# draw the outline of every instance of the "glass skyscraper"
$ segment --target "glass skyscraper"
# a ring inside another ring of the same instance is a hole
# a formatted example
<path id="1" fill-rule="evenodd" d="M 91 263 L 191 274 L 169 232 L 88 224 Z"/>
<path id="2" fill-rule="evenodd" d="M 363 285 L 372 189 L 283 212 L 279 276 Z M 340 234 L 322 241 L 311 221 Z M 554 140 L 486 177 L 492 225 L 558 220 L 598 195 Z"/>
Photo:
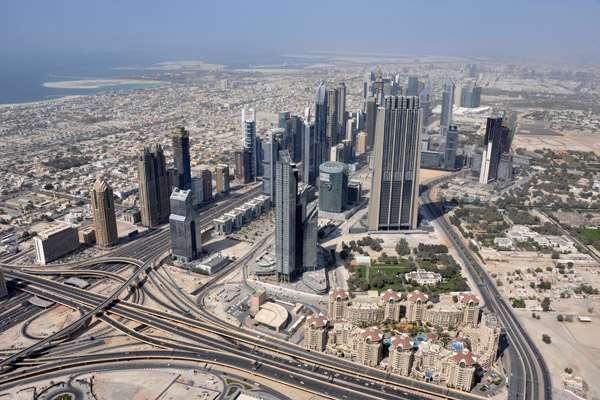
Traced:
<path id="1" fill-rule="evenodd" d="M 191 176 L 190 155 L 189 132 L 183 127 L 178 127 L 171 133 L 173 149 L 174 165 L 176 172 L 176 179 L 175 186 L 183 190 L 191 190 Z"/>

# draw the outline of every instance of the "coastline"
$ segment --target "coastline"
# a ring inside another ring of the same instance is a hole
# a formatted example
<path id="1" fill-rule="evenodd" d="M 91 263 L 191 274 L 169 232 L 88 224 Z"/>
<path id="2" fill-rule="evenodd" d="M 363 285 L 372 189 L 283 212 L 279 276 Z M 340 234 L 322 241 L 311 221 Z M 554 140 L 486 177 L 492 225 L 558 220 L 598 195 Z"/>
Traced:
<path id="1" fill-rule="evenodd" d="M 48 103 L 61 101 L 63 100 L 72 99 L 85 96 L 90 96 L 85 94 L 81 94 L 79 95 L 67 95 L 61 96 L 57 98 L 52 99 L 38 100 L 28 102 L 14 103 L 8 103 L 0 104 L 0 109 L 13 107 L 24 106 L 41 103 Z"/>
<path id="2" fill-rule="evenodd" d="M 131 85 L 149 85 L 156 86 L 166 83 L 162 81 L 135 79 L 82 79 L 80 80 L 71 80 L 51 82 L 46 82 L 41 85 L 45 87 L 56 89 L 100 89 L 105 87 Z"/>

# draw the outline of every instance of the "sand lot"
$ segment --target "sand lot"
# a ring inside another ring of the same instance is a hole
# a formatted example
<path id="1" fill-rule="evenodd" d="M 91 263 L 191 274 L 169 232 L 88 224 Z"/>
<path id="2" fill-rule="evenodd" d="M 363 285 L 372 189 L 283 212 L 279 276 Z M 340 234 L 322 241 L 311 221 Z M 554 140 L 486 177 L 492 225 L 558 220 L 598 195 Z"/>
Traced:
<path id="1" fill-rule="evenodd" d="M 546 136 L 524 135 L 515 135 L 512 146 L 513 149 L 522 148 L 531 151 L 544 149 L 561 150 L 586 151 L 592 151 L 600 155 L 600 133 L 575 131 L 573 132 L 566 132 L 561 136 Z"/>

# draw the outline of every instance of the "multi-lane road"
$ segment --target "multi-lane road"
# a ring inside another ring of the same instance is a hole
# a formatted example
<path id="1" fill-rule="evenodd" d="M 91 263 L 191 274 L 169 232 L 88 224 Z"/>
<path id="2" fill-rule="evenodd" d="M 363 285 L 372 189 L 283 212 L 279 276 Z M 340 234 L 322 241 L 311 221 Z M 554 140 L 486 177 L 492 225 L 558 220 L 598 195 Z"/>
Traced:
<path id="1" fill-rule="evenodd" d="M 429 181 L 429 185 L 423 188 L 420 198 L 422 213 L 428 220 L 438 224 L 443 233 L 452 243 L 477 285 L 485 303 L 485 307 L 497 316 L 504 328 L 508 341 L 507 351 L 510 359 L 509 399 L 552 399 L 551 381 L 548 369 L 539 351 L 527 333 L 521 326 L 511 307 L 502 298 L 493 280 L 466 246 L 455 230 L 450 225 L 444 217 L 437 204 L 430 200 L 430 188 L 436 184 L 442 182 L 444 178 Z"/>

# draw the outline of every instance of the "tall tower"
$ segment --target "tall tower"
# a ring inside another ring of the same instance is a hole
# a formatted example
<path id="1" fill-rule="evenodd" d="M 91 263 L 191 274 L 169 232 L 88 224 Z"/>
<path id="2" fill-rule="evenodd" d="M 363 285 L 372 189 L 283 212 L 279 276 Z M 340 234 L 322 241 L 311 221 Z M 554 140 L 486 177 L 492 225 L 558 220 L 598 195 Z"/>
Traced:
<path id="1" fill-rule="evenodd" d="M 235 168 L 234 173 L 236 182 L 242 184 L 247 184 L 250 180 L 250 151 L 247 149 L 242 149 L 234 152 L 235 160 Z"/>
<path id="2" fill-rule="evenodd" d="M 440 133 L 445 136 L 449 128 L 451 121 L 455 87 L 453 82 L 447 77 L 445 77 L 444 81 L 442 97 L 442 106 L 440 124 Z"/>
<path id="3" fill-rule="evenodd" d="M 203 184 L 203 193 L 204 201 L 208 201 L 212 200 L 213 197 L 212 192 L 212 173 L 210 170 L 206 169 L 201 171 L 200 179 L 201 177 Z"/>
<path id="4" fill-rule="evenodd" d="M 418 221 L 418 201 L 420 154 L 420 145 L 422 114 L 417 97 L 389 96 L 384 99 L 384 104 L 378 111 L 377 132 L 374 153 L 373 178 L 369 208 L 368 221 L 369 230 L 377 231 L 384 230 L 416 229 Z"/>
<path id="5" fill-rule="evenodd" d="M 276 165 L 275 205 L 276 219 L 276 266 L 279 281 L 290 281 L 294 278 L 296 271 L 296 204 L 298 184 L 298 171 L 292 161 L 287 151 L 281 151 L 280 158 Z"/>
<path id="6" fill-rule="evenodd" d="M 429 84 L 419 93 L 419 105 L 423 110 L 423 114 L 422 133 L 426 133 L 429 123 L 429 119 L 431 115 L 430 101 L 431 89 Z"/>
<path id="7" fill-rule="evenodd" d="M 338 139 L 338 132 L 337 123 L 338 119 L 337 115 L 338 99 L 339 93 L 336 88 L 329 88 L 327 91 L 327 110 L 326 131 L 327 151 L 328 153 L 333 146 L 337 145 Z"/>
<path id="8" fill-rule="evenodd" d="M 482 162 L 480 174 L 480 183 L 488 183 L 497 179 L 498 172 L 498 168 L 500 161 L 500 155 L 504 152 L 508 152 L 510 145 L 510 131 L 507 125 L 503 125 L 503 117 L 490 117 L 487 119 L 486 132 L 484 141 L 485 149 L 482 158 Z"/>
<path id="9" fill-rule="evenodd" d="M 320 155 L 322 159 L 316 160 L 317 166 L 324 162 L 328 155 L 327 148 L 327 90 L 322 80 L 316 92 L 315 115 L 315 121 L 314 125 L 315 133 L 315 140 L 320 144 L 321 148 Z"/>
<path id="10" fill-rule="evenodd" d="M 159 144 L 153 144 L 150 149 L 144 147 L 140 149 L 138 157 L 138 169 L 139 195 L 141 204 L 140 208 L 143 226 L 154 227 L 168 219 L 169 213 L 169 185 L 165 159 L 162 148 Z"/>
<path id="11" fill-rule="evenodd" d="M 310 109 L 307 107 L 305 114 L 305 119 L 303 127 L 303 146 L 302 155 L 303 153 L 302 162 L 302 182 L 314 186 L 315 186 L 318 165 L 316 160 L 320 160 L 320 143 L 315 140 L 315 126 L 313 121 L 310 121 Z"/>
<path id="12" fill-rule="evenodd" d="M 446 136 L 445 152 L 444 157 L 444 169 L 454 170 L 456 162 L 456 156 L 458 144 L 458 131 L 456 126 L 450 126 Z"/>
<path id="13" fill-rule="evenodd" d="M 410 96 L 416 96 L 418 93 L 418 88 L 419 84 L 418 77 L 416 76 L 410 76 L 408 82 L 407 95 Z"/>
<path id="14" fill-rule="evenodd" d="M 255 182 L 257 174 L 258 155 L 257 150 L 256 125 L 256 112 L 254 108 L 242 108 L 242 145 L 244 149 L 248 149 L 250 153 L 249 155 L 250 159 L 250 180 Z"/>
<path id="15" fill-rule="evenodd" d="M 190 155 L 189 132 L 183 127 L 176 127 L 171 135 L 173 147 L 174 165 L 176 172 L 176 179 L 175 186 L 183 190 L 191 190 L 191 176 Z"/>
<path id="16" fill-rule="evenodd" d="M 201 228 L 198 221 L 198 215 L 194 209 L 192 195 L 191 191 L 175 188 L 170 198 L 170 202 L 171 214 L 169 219 L 170 223 L 170 230 L 172 257 L 176 261 L 187 263 L 198 257 L 201 253 Z"/>
<path id="17" fill-rule="evenodd" d="M 276 164 L 279 159 L 279 154 L 281 146 L 281 142 L 283 133 L 283 128 L 277 128 L 267 131 L 267 139 L 263 146 L 264 157 L 262 162 L 263 166 L 262 193 L 265 195 L 270 197 L 272 202 L 275 200 L 275 196 Z"/>
<path id="18" fill-rule="evenodd" d="M 367 108 L 366 123 L 365 129 L 366 135 L 366 145 L 368 149 L 372 148 L 374 144 L 375 140 L 376 125 L 377 107 L 376 100 L 375 96 L 367 99 L 366 108 Z"/>
<path id="19" fill-rule="evenodd" d="M 381 70 L 379 70 L 379 74 L 378 72 L 377 78 L 374 83 L 374 88 L 376 101 L 379 106 L 383 105 L 383 100 L 385 95 L 384 92 L 384 83 Z"/>
<path id="20" fill-rule="evenodd" d="M 341 142 L 344 138 L 346 134 L 346 86 L 344 82 L 341 82 L 338 86 L 336 90 L 338 92 L 337 99 L 337 111 L 336 109 L 337 117 L 336 125 L 337 133 L 337 142 L 336 144 Z"/>
<path id="21" fill-rule="evenodd" d="M 118 236 L 113 191 L 106 181 L 96 180 L 92 188 L 91 194 L 91 198 L 96 237 L 96 240 L 99 245 L 106 247 L 118 244 Z"/>

